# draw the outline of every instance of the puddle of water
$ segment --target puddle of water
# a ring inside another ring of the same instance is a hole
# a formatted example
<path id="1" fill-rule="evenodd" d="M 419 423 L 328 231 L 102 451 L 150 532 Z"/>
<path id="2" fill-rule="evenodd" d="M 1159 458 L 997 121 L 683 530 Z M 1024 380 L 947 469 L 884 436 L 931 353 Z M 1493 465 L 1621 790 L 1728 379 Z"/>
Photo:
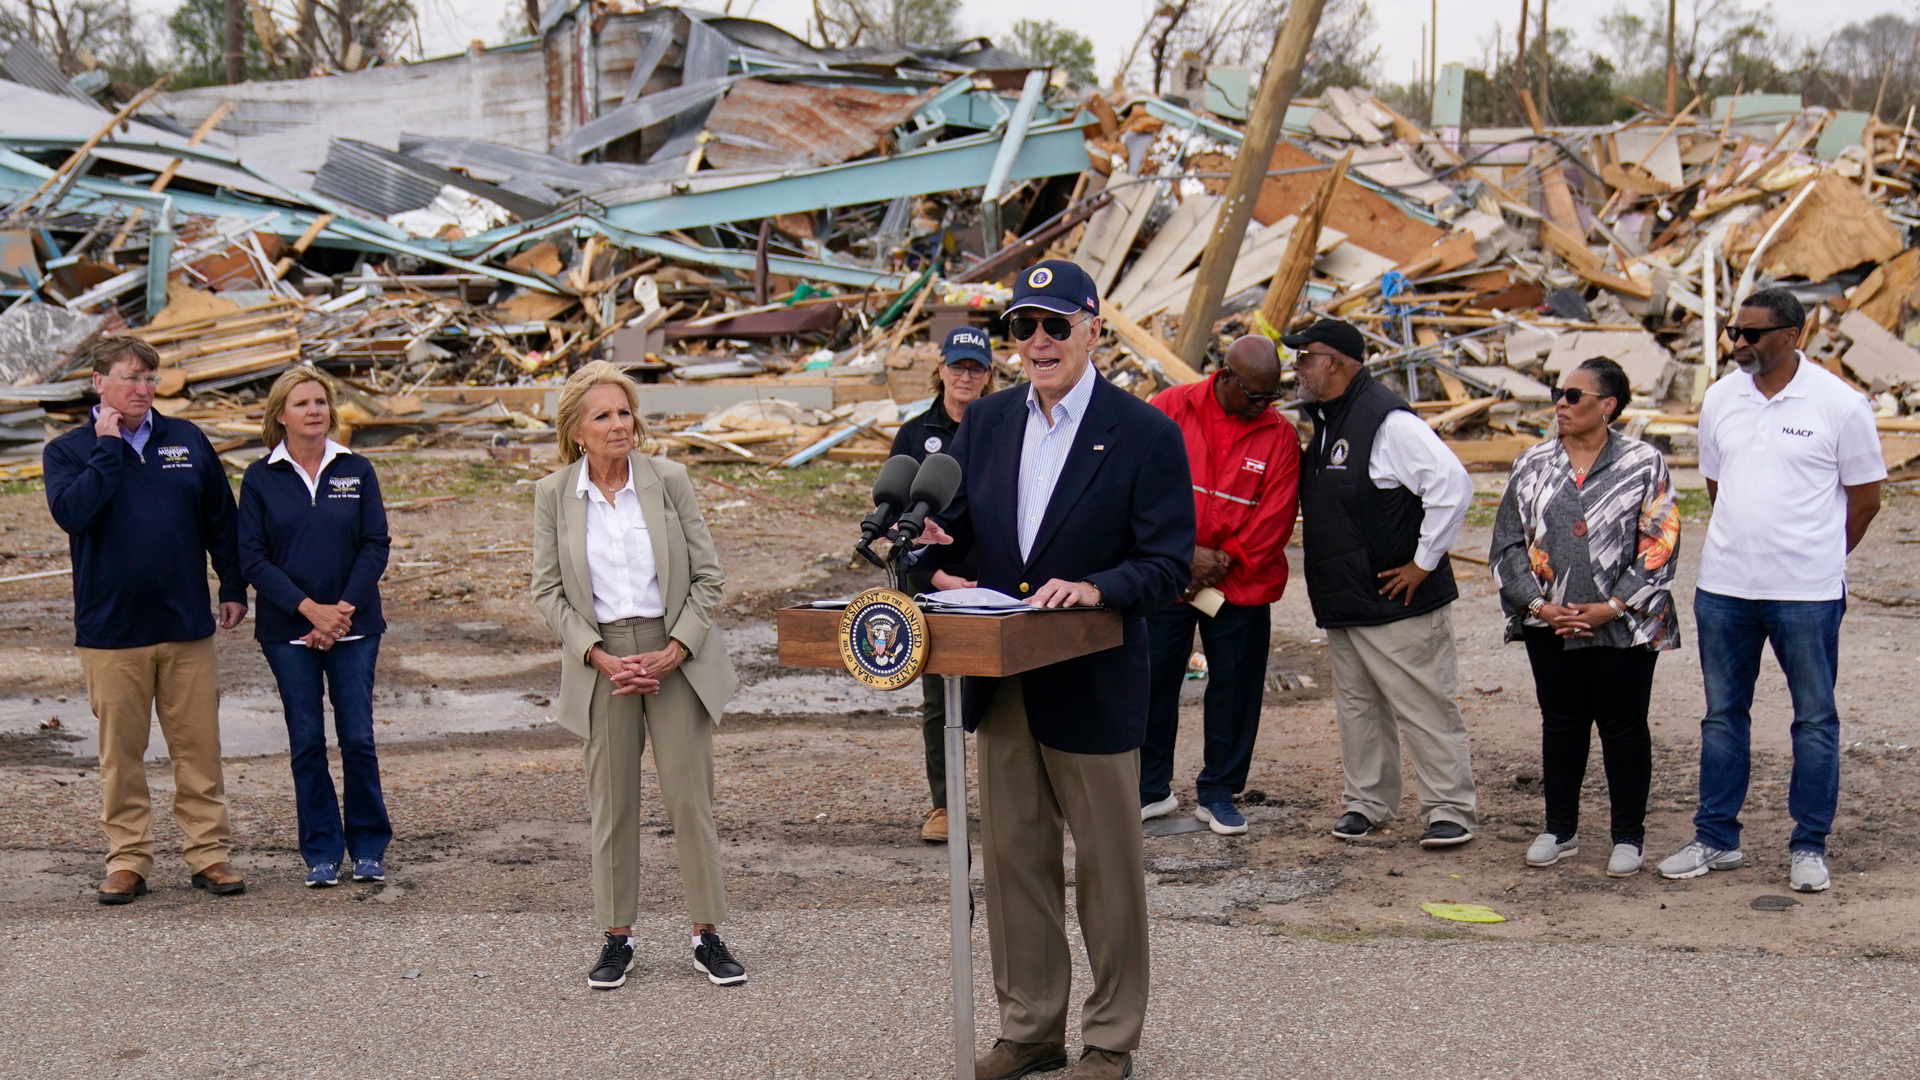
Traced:
<path id="1" fill-rule="evenodd" d="M 842 670 L 810 669 L 789 674 L 785 673 L 757 679 L 746 678 L 727 707 L 728 714 L 810 714 L 852 712 L 865 710 L 885 712 L 919 709 L 922 699 L 917 683 L 897 691 L 879 691 L 863 685 Z M 742 671 L 757 671 L 778 663 L 777 635 L 773 624 L 760 623 L 727 629 L 729 653 Z"/>

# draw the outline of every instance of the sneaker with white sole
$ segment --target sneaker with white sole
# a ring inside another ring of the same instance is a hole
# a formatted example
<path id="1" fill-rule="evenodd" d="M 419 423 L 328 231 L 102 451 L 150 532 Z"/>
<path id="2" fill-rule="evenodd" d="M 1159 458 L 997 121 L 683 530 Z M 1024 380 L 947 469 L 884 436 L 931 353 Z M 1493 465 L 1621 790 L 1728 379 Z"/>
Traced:
<path id="1" fill-rule="evenodd" d="M 1662 877 L 1672 879 L 1688 879 L 1705 875 L 1711 870 L 1723 871 L 1737 869 L 1745 865 L 1744 855 L 1739 849 L 1721 850 L 1707 845 L 1695 839 L 1673 855 L 1661 861 L 1657 868 Z"/>
<path id="2" fill-rule="evenodd" d="M 1607 865 L 1607 876 L 1616 878 L 1633 876 L 1642 869 L 1644 858 L 1642 847 L 1636 843 L 1615 843 Z"/>
<path id="3" fill-rule="evenodd" d="M 1157 801 L 1143 802 L 1141 806 L 1141 821 L 1146 821 L 1164 816 L 1178 809 L 1179 803 L 1178 797 L 1171 794 L 1167 797 Z"/>
<path id="4" fill-rule="evenodd" d="M 1579 839 L 1577 833 L 1563 842 L 1552 832 L 1544 832 L 1535 839 L 1525 855 L 1526 866 L 1540 868 L 1552 866 L 1563 859 L 1576 855 L 1579 850 Z"/>
<path id="5" fill-rule="evenodd" d="M 634 948 L 630 937 L 605 933 L 602 953 L 588 977 L 588 987 L 598 990 L 611 990 L 622 986 L 635 962 Z"/>
<path id="6" fill-rule="evenodd" d="M 1246 820 L 1230 800 L 1197 806 L 1194 812 L 1195 818 L 1208 824 L 1212 832 L 1221 835 L 1237 835 L 1246 833 L 1249 829 Z"/>
<path id="7" fill-rule="evenodd" d="M 1796 850 L 1791 853 L 1790 883 L 1792 890 L 1800 892 L 1821 892 L 1830 888 L 1831 880 L 1828 865 L 1823 853 L 1805 850 Z"/>

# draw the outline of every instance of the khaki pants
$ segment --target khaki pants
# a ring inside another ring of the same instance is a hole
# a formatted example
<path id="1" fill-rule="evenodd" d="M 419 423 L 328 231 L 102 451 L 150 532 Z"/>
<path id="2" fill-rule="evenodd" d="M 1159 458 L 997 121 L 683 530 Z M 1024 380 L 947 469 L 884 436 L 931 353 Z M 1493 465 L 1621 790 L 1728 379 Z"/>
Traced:
<path id="1" fill-rule="evenodd" d="M 110 843 L 107 871 L 130 870 L 144 878 L 152 877 L 154 845 L 151 833 L 151 799 L 144 762 L 155 711 L 169 753 L 175 784 L 173 816 L 185 839 L 183 856 L 192 874 L 230 859 L 231 827 L 223 780 L 219 731 L 218 663 L 213 637 L 203 639 L 123 649 L 79 649 L 89 702 L 99 726 L 99 758 L 103 804 L 101 823 Z"/>
<path id="2" fill-rule="evenodd" d="M 1430 613 L 1378 626 L 1328 629 L 1341 756 L 1345 777 L 1343 809 L 1360 813 L 1376 824 L 1396 819 L 1403 791 L 1401 740 L 1414 769 L 1423 822 L 1451 821 L 1470 829 L 1476 828 L 1476 803 L 1467 730 L 1454 697 L 1457 687 L 1457 661 L 1450 604 Z"/>
<path id="3" fill-rule="evenodd" d="M 727 907 L 712 807 L 713 787 L 712 721 L 682 672 L 669 673 L 657 694 L 615 696 L 609 679 L 599 676 L 590 704 L 590 734 L 584 749 L 593 836 L 592 877 L 596 919 L 605 928 L 630 926 L 637 915 L 640 878 L 642 754 L 651 735 L 664 808 L 671 823 L 689 912 L 694 924 L 719 924 L 726 919 Z M 605 648 L 619 657 L 659 650 L 666 646 L 667 634 L 662 619 L 639 619 L 599 626 Z"/>
<path id="4" fill-rule="evenodd" d="M 990 949 L 1003 1038 L 1027 1043 L 1064 1041 L 1072 976 L 1064 910 L 1063 823 L 1076 840 L 1075 899 L 1094 984 L 1082 1008 L 1083 1045 L 1129 1053 L 1139 1046 L 1148 996 L 1150 958 L 1139 802 L 1139 751 L 1105 755 L 1070 754 L 1039 745 L 1029 731 L 1019 676 L 1002 680 L 978 734 L 982 849 Z"/>

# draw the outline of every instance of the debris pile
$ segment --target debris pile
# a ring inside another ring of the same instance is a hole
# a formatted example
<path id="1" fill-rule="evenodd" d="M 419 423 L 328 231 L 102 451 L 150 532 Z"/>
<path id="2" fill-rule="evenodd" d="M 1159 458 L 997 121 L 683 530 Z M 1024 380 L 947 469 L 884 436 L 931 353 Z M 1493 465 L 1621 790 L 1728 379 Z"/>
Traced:
<path id="1" fill-rule="evenodd" d="M 1009 356 L 1000 315 L 1015 274 L 1044 257 L 1071 257 L 1092 271 L 1108 303 L 1097 363 L 1107 378 L 1141 396 L 1204 375 L 1231 339 L 1333 314 L 1359 324 L 1379 348 L 1372 363 L 1472 465 L 1500 468 L 1549 429 L 1548 388 L 1569 365 L 1604 354 L 1628 369 L 1635 393 L 1628 426 L 1686 462 L 1700 395 L 1726 364 L 1721 330 L 1739 297 L 1767 284 L 1791 287 L 1814 311 L 1806 352 L 1874 398 L 1892 467 L 1920 457 L 1920 250 L 1910 246 L 1920 154 L 1912 128 L 1755 94 L 1594 128 L 1424 129 L 1357 87 L 1291 105 L 1199 364 L 1173 351 L 1244 133 L 1238 122 L 1161 97 L 1072 91 L 1050 69 L 977 40 L 942 48 L 822 50 L 765 23 L 682 8 L 552 0 L 538 42 L 312 78 L 167 92 L 163 82 L 118 104 L 0 79 L 0 95 L 21 118 L 0 156 L 0 457 L 32 458 L 49 432 L 82 419 L 91 391 L 76 357 L 96 334 L 130 331 L 163 355 L 159 408 L 202 424 L 236 462 L 256 451 L 265 385 L 289 364 L 314 363 L 335 378 L 352 438 L 362 447 L 551 441 L 559 383 L 584 360 L 607 357 L 640 377 L 659 450 L 692 460 L 793 464 L 884 459 L 892 434 L 937 388 L 937 341 L 961 324 L 983 327 Z"/>

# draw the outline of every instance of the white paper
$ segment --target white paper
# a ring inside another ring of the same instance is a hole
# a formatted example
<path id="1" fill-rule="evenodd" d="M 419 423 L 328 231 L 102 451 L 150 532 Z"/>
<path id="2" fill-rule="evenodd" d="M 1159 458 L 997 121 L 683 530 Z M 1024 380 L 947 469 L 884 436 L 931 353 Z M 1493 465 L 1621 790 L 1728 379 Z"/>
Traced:
<path id="1" fill-rule="evenodd" d="M 989 610 L 998 609 L 1021 609 L 1030 606 L 1024 601 L 996 590 L 975 587 L 922 593 L 918 599 L 944 607 L 958 607 Z"/>

